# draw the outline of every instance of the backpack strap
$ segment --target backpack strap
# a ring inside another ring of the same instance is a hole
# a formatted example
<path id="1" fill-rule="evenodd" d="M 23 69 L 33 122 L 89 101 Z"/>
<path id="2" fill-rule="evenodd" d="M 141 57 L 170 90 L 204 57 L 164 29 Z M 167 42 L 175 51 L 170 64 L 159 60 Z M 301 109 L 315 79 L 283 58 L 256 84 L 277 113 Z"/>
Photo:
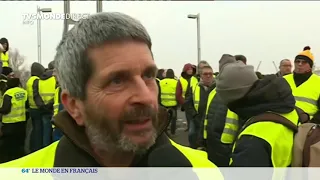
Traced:
<path id="1" fill-rule="evenodd" d="M 244 125 L 241 131 L 241 132 L 246 128 L 251 125 L 258 122 L 273 122 L 281 124 L 292 130 L 295 134 L 296 133 L 298 132 L 298 128 L 297 125 L 296 125 L 286 118 L 282 117 L 282 116 L 272 112 L 268 112 L 255 116 L 247 121 Z"/>

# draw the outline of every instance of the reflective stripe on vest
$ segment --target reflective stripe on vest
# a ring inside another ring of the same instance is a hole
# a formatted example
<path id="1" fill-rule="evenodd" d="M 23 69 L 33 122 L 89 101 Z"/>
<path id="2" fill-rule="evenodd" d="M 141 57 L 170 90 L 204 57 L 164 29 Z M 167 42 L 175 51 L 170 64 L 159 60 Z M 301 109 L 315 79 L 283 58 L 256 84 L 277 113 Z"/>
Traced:
<path id="1" fill-rule="evenodd" d="M 211 102 L 216 94 L 216 90 L 214 88 L 210 93 L 208 97 L 208 99 L 206 109 L 206 113 L 204 121 L 203 137 L 205 139 L 207 139 L 207 129 L 208 121 L 208 117 L 207 117 L 209 109 Z"/>
<path id="2" fill-rule="evenodd" d="M 5 123 L 15 123 L 19 122 L 26 121 L 26 109 L 25 104 L 27 100 L 27 91 L 19 87 L 14 87 L 16 88 L 12 88 L 6 91 L 4 95 L 7 95 L 11 97 L 11 104 L 12 104 L 10 113 L 2 116 L 2 122 Z"/>
<path id="3" fill-rule="evenodd" d="M 188 82 L 185 78 L 181 77 L 180 78 L 179 80 L 182 88 L 182 95 L 184 99 L 185 97 L 188 86 Z"/>
<path id="4" fill-rule="evenodd" d="M 28 95 L 28 97 L 29 107 L 33 109 L 38 109 L 38 108 L 35 103 L 34 101 L 33 90 L 33 84 L 36 79 L 40 79 L 36 76 L 31 76 L 28 80 L 26 84 L 26 88 Z"/>
<path id="5" fill-rule="evenodd" d="M 45 104 L 47 104 L 52 100 L 54 99 L 55 90 L 56 85 L 56 81 L 54 76 L 53 76 L 48 79 L 44 80 L 39 79 L 39 93 L 41 97 Z"/>
<path id="6" fill-rule="evenodd" d="M 254 136 L 262 139 L 266 141 L 271 147 L 271 160 L 274 168 L 287 167 L 291 164 L 292 158 L 294 137 L 293 130 L 289 129 L 283 125 L 269 121 L 259 122 L 253 124 L 249 126 L 240 133 L 237 139 L 240 139 L 244 135 Z M 298 120 L 299 118 L 297 113 L 294 109 L 292 112 L 285 114 L 278 114 L 286 118 L 295 124 L 298 124 Z M 236 141 L 232 151 L 234 151 L 237 145 Z M 232 163 L 232 158 L 229 162 Z"/>
<path id="7" fill-rule="evenodd" d="M 192 170 L 197 174 L 199 180 L 204 180 L 209 178 L 216 180 L 222 180 L 224 179 L 219 169 L 211 162 L 207 158 L 207 153 L 203 151 L 197 150 L 187 147 L 178 144 L 171 140 L 170 139 L 171 144 L 180 152 L 186 157 L 195 169 Z M 56 141 L 48 146 L 33 153 L 23 157 L 6 163 L 0 164 L 0 168 L 50 168 L 54 167 L 56 151 L 60 141 Z M 209 171 L 204 171 L 200 168 L 205 168 Z M 50 173 L 46 173 L 44 174 L 50 175 Z"/>
<path id="8" fill-rule="evenodd" d="M 54 106 L 53 104 L 54 108 L 54 115 L 53 113 L 54 116 L 58 114 L 59 110 L 60 103 L 59 99 L 60 100 L 59 94 L 60 96 L 60 89 L 62 88 L 58 87 L 57 87 L 55 91 L 54 102 Z"/>
<path id="9" fill-rule="evenodd" d="M 159 84 L 160 85 L 161 93 L 161 104 L 166 107 L 172 107 L 177 105 L 176 96 L 176 94 L 177 80 L 173 79 L 166 78 L 162 80 L 161 80 Z"/>
<path id="10" fill-rule="evenodd" d="M 4 53 L 1 53 L 1 57 L 0 58 L 2 62 L 2 67 L 9 67 L 9 54 L 7 51 L 4 55 Z"/>
<path id="11" fill-rule="evenodd" d="M 198 112 L 199 105 L 200 99 L 200 87 L 197 83 L 197 85 L 190 87 L 192 88 L 193 96 L 193 102 L 195 110 Z"/>
<path id="12" fill-rule="evenodd" d="M 228 109 L 226 120 L 223 132 L 221 136 L 221 142 L 227 144 L 231 144 L 233 143 L 235 139 L 238 134 L 239 126 L 238 115 L 233 112 L 232 111 Z"/>
<path id="13" fill-rule="evenodd" d="M 310 118 L 318 111 L 317 102 L 320 97 L 320 77 L 314 74 L 305 82 L 299 86 L 297 88 L 294 79 L 293 74 L 292 74 L 284 76 L 291 88 L 296 101 L 296 106 L 300 108 L 304 111 L 309 114 Z"/>

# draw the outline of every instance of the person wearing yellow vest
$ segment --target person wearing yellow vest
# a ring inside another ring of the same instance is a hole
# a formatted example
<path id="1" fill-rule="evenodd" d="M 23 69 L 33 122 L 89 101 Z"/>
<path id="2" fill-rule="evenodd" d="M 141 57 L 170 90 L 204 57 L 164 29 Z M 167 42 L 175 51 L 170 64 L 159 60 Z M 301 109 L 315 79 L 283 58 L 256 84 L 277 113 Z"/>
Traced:
<path id="1" fill-rule="evenodd" d="M 279 78 L 275 75 L 266 76 L 262 79 L 258 79 L 254 71 L 254 67 L 250 65 L 246 65 L 240 61 L 236 61 L 233 56 L 224 54 L 219 62 L 219 67 L 220 73 L 217 79 L 217 85 L 216 90 L 219 94 L 223 103 L 227 105 L 229 109 L 235 113 L 241 118 L 249 121 L 256 116 L 269 112 L 285 118 L 292 123 L 298 125 L 299 116 L 295 108 L 295 101 L 290 88 L 285 79 Z M 240 130 L 232 151 L 230 166 L 235 167 L 287 167 L 291 164 L 293 148 L 294 132 L 282 124 L 271 121 L 274 119 L 265 119 L 265 121 L 261 121 L 251 124 Z"/>
<path id="2" fill-rule="evenodd" d="M 20 158 L 25 155 L 24 150 L 24 146 L 25 142 L 24 142 L 26 135 L 26 116 L 27 92 L 23 88 L 19 87 L 20 83 L 19 78 L 9 78 L 7 84 L 8 88 L 4 94 L 3 103 L 0 109 L 0 113 L 2 116 L 2 120 L 1 118 L 2 125 L 1 129 L 2 135 L 0 138 L 1 142 L 0 151 L 0 162 L 5 162 Z"/>
<path id="3" fill-rule="evenodd" d="M 53 110 L 53 118 L 60 112 L 64 109 L 63 104 L 61 102 L 61 88 L 59 84 L 58 77 L 56 75 L 56 71 L 54 68 L 54 73 L 53 73 L 56 79 L 57 86 L 58 86 L 55 91 L 54 99 Z M 53 130 L 53 136 L 52 134 L 53 141 L 55 141 L 60 140 L 60 139 L 63 135 L 62 131 L 53 124 L 52 126 Z"/>
<path id="4" fill-rule="evenodd" d="M 228 108 L 223 102 L 215 89 L 209 94 L 205 118 L 201 127 L 201 135 L 198 140 L 199 144 L 199 149 L 205 149 L 208 154 L 208 159 L 219 167 L 229 167 L 229 162 L 231 154 L 233 144 L 238 134 L 239 127 L 241 127 L 241 123 L 239 120 L 238 115 L 228 109 Z"/>
<path id="5" fill-rule="evenodd" d="M 3 50 L 2 52 L 0 49 L 0 59 L 2 64 L 2 68 L 5 67 L 9 67 L 10 60 L 9 53 L 9 43 L 7 39 L 5 38 L 1 38 L 0 41 L 1 46 L 2 44 Z"/>
<path id="6" fill-rule="evenodd" d="M 156 81 L 158 88 L 159 93 L 158 94 L 158 101 L 160 104 L 161 100 L 161 93 L 160 84 L 159 84 L 162 79 L 164 79 L 165 75 L 164 72 L 166 71 L 163 69 L 159 69 L 157 72 Z"/>
<path id="7" fill-rule="evenodd" d="M 0 165 L 0 168 L 16 167 L 193 167 L 192 171 L 198 176 L 198 180 L 212 178 L 216 180 L 224 180 L 218 168 L 208 160 L 206 152 L 193 149 L 178 144 L 171 140 L 164 132 L 168 122 L 167 110 L 157 104 L 157 86 L 155 81 L 157 68 L 151 52 L 151 38 L 141 23 L 128 15 L 116 12 L 104 12 L 90 16 L 74 26 L 71 30 L 66 33 L 56 49 L 55 62 L 58 78 L 62 89 L 61 100 L 66 110 L 59 113 L 54 120 L 54 124 L 63 131 L 64 135 L 61 139 L 38 151 L 16 160 Z M 196 169 L 201 167 L 210 169 L 208 173 Z M 81 34 L 84 39 L 73 37 Z"/>
<path id="8" fill-rule="evenodd" d="M 320 77 L 312 72 L 312 68 L 314 65 L 314 57 L 310 50 L 311 48 L 308 46 L 303 49 L 303 51 L 295 57 L 294 64 L 294 69 L 293 74 L 288 75 L 284 76 L 291 88 L 296 101 L 296 106 L 298 107 L 308 114 L 309 114 L 311 121 L 316 123 L 320 123 Z"/>
<path id="9" fill-rule="evenodd" d="M 53 110 L 54 98 L 56 86 L 56 80 L 54 76 L 53 75 L 53 70 L 48 70 L 40 76 L 39 79 L 35 79 L 32 86 L 33 90 L 33 99 L 40 113 L 41 119 L 40 123 L 42 123 L 42 132 L 42 137 L 42 147 L 48 146 L 52 141 L 52 125 L 51 121 L 53 114 Z"/>
<path id="10" fill-rule="evenodd" d="M 201 124 L 203 123 L 203 120 L 205 116 L 208 97 L 210 93 L 215 87 L 215 82 L 213 76 L 213 69 L 209 66 L 205 66 L 202 69 L 201 73 L 200 71 L 200 82 L 196 85 L 192 86 L 192 90 L 190 95 L 186 101 L 186 112 L 190 113 L 193 117 L 190 122 L 188 137 L 190 146 L 192 148 L 196 148 L 198 147 L 197 140 L 200 135 Z"/>
<path id="11" fill-rule="evenodd" d="M 160 80 L 159 84 L 160 86 L 160 96 L 161 100 L 160 104 L 168 110 L 169 115 L 170 119 L 169 119 L 171 124 L 170 129 L 171 135 L 175 135 L 176 128 L 177 114 L 177 106 L 178 104 L 176 98 L 176 94 L 177 80 L 174 79 L 174 72 L 171 68 L 166 71 L 166 75 L 164 79 Z"/>
<path id="12" fill-rule="evenodd" d="M 178 102 L 178 103 L 181 107 L 181 110 L 184 111 L 185 107 L 184 107 L 186 96 L 186 95 L 190 94 L 191 88 L 191 86 L 196 85 L 198 82 L 197 78 L 193 76 L 196 74 L 196 70 L 193 66 L 193 65 L 189 63 L 184 65 L 183 70 L 179 79 L 178 82 L 176 90 L 176 98 Z M 186 112 L 185 111 L 188 127 L 186 130 L 187 132 L 189 128 L 189 123 L 192 118 L 192 116 Z"/>
<path id="13" fill-rule="evenodd" d="M 32 123 L 32 127 L 30 139 L 30 143 L 29 148 L 30 146 L 30 151 L 33 152 L 38 150 L 42 148 L 42 124 L 41 111 L 36 104 L 34 100 L 34 93 L 33 84 L 36 79 L 40 79 L 38 78 L 44 73 L 45 69 L 40 63 L 34 62 L 31 66 L 31 76 L 26 83 L 26 89 L 28 94 L 29 110 L 30 116 Z"/>

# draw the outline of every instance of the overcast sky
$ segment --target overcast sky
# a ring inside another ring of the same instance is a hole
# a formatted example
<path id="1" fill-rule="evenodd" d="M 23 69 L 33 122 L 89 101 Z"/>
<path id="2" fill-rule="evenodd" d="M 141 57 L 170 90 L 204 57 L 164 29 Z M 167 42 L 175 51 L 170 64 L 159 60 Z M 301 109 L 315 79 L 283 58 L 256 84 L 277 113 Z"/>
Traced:
<path id="1" fill-rule="evenodd" d="M 188 19 L 186 14 L 201 13 L 201 33 L 202 59 L 207 61 L 213 66 L 214 70 L 218 70 L 218 61 L 223 53 L 247 55 L 248 63 L 257 67 L 260 61 L 262 61 L 259 71 L 266 73 L 271 73 L 275 72 L 273 61 L 278 65 L 280 60 L 286 58 L 293 59 L 306 45 L 310 45 L 316 58 L 320 57 L 320 2 L 274 2 L 238 2 L 232 1 L 226 2 L 113 2 L 104 1 L 103 6 L 103 11 L 116 11 L 126 13 L 140 20 L 150 33 L 153 43 L 153 50 L 157 65 L 161 68 L 172 68 L 179 73 L 185 63 L 197 63 L 196 20 Z M 0 37 L 8 38 L 11 46 L 19 49 L 27 58 L 29 64 L 37 60 L 37 25 L 23 25 L 22 13 L 35 13 L 37 4 L 43 8 L 48 7 L 52 8 L 53 12 L 63 13 L 63 1 L 53 2 L 8 2 L 0 1 L 0 27 Z M 45 66 L 53 59 L 56 47 L 62 36 L 63 21 L 53 20 L 49 21 L 42 21 L 42 61 Z M 96 13 L 96 2 L 84 2 L 71 2 L 71 13 Z"/>

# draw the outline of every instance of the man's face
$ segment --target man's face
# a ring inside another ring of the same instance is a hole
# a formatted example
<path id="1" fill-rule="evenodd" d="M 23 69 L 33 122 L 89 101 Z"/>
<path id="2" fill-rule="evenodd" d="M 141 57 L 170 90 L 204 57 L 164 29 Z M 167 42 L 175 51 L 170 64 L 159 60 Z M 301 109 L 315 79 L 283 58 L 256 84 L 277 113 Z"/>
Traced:
<path id="1" fill-rule="evenodd" d="M 155 125 L 157 120 L 158 104 L 157 99 L 158 89 L 155 80 L 157 69 L 149 49 L 145 43 L 127 41 L 127 42 L 108 44 L 89 50 L 88 52 L 93 64 L 93 73 L 87 84 L 86 92 L 87 97 L 84 103 L 84 107 L 85 117 L 84 122 L 89 138 L 94 146 L 101 149 L 106 150 L 110 149 L 127 152 L 144 152 L 154 144 L 157 134 Z"/>
<path id="2" fill-rule="evenodd" d="M 203 68 L 201 74 L 201 79 L 203 82 L 204 83 L 208 85 L 213 82 L 213 70 L 209 68 Z"/>
<path id="3" fill-rule="evenodd" d="M 311 68 L 308 62 L 304 60 L 300 59 L 298 59 L 294 61 L 295 67 L 294 72 L 299 73 L 297 74 L 302 74 L 308 72 L 312 71 L 311 70 Z"/>
<path id="4" fill-rule="evenodd" d="M 291 73 L 292 71 L 292 65 L 290 60 L 285 60 L 281 62 L 280 67 L 280 72 L 282 75 L 286 75 Z"/>

